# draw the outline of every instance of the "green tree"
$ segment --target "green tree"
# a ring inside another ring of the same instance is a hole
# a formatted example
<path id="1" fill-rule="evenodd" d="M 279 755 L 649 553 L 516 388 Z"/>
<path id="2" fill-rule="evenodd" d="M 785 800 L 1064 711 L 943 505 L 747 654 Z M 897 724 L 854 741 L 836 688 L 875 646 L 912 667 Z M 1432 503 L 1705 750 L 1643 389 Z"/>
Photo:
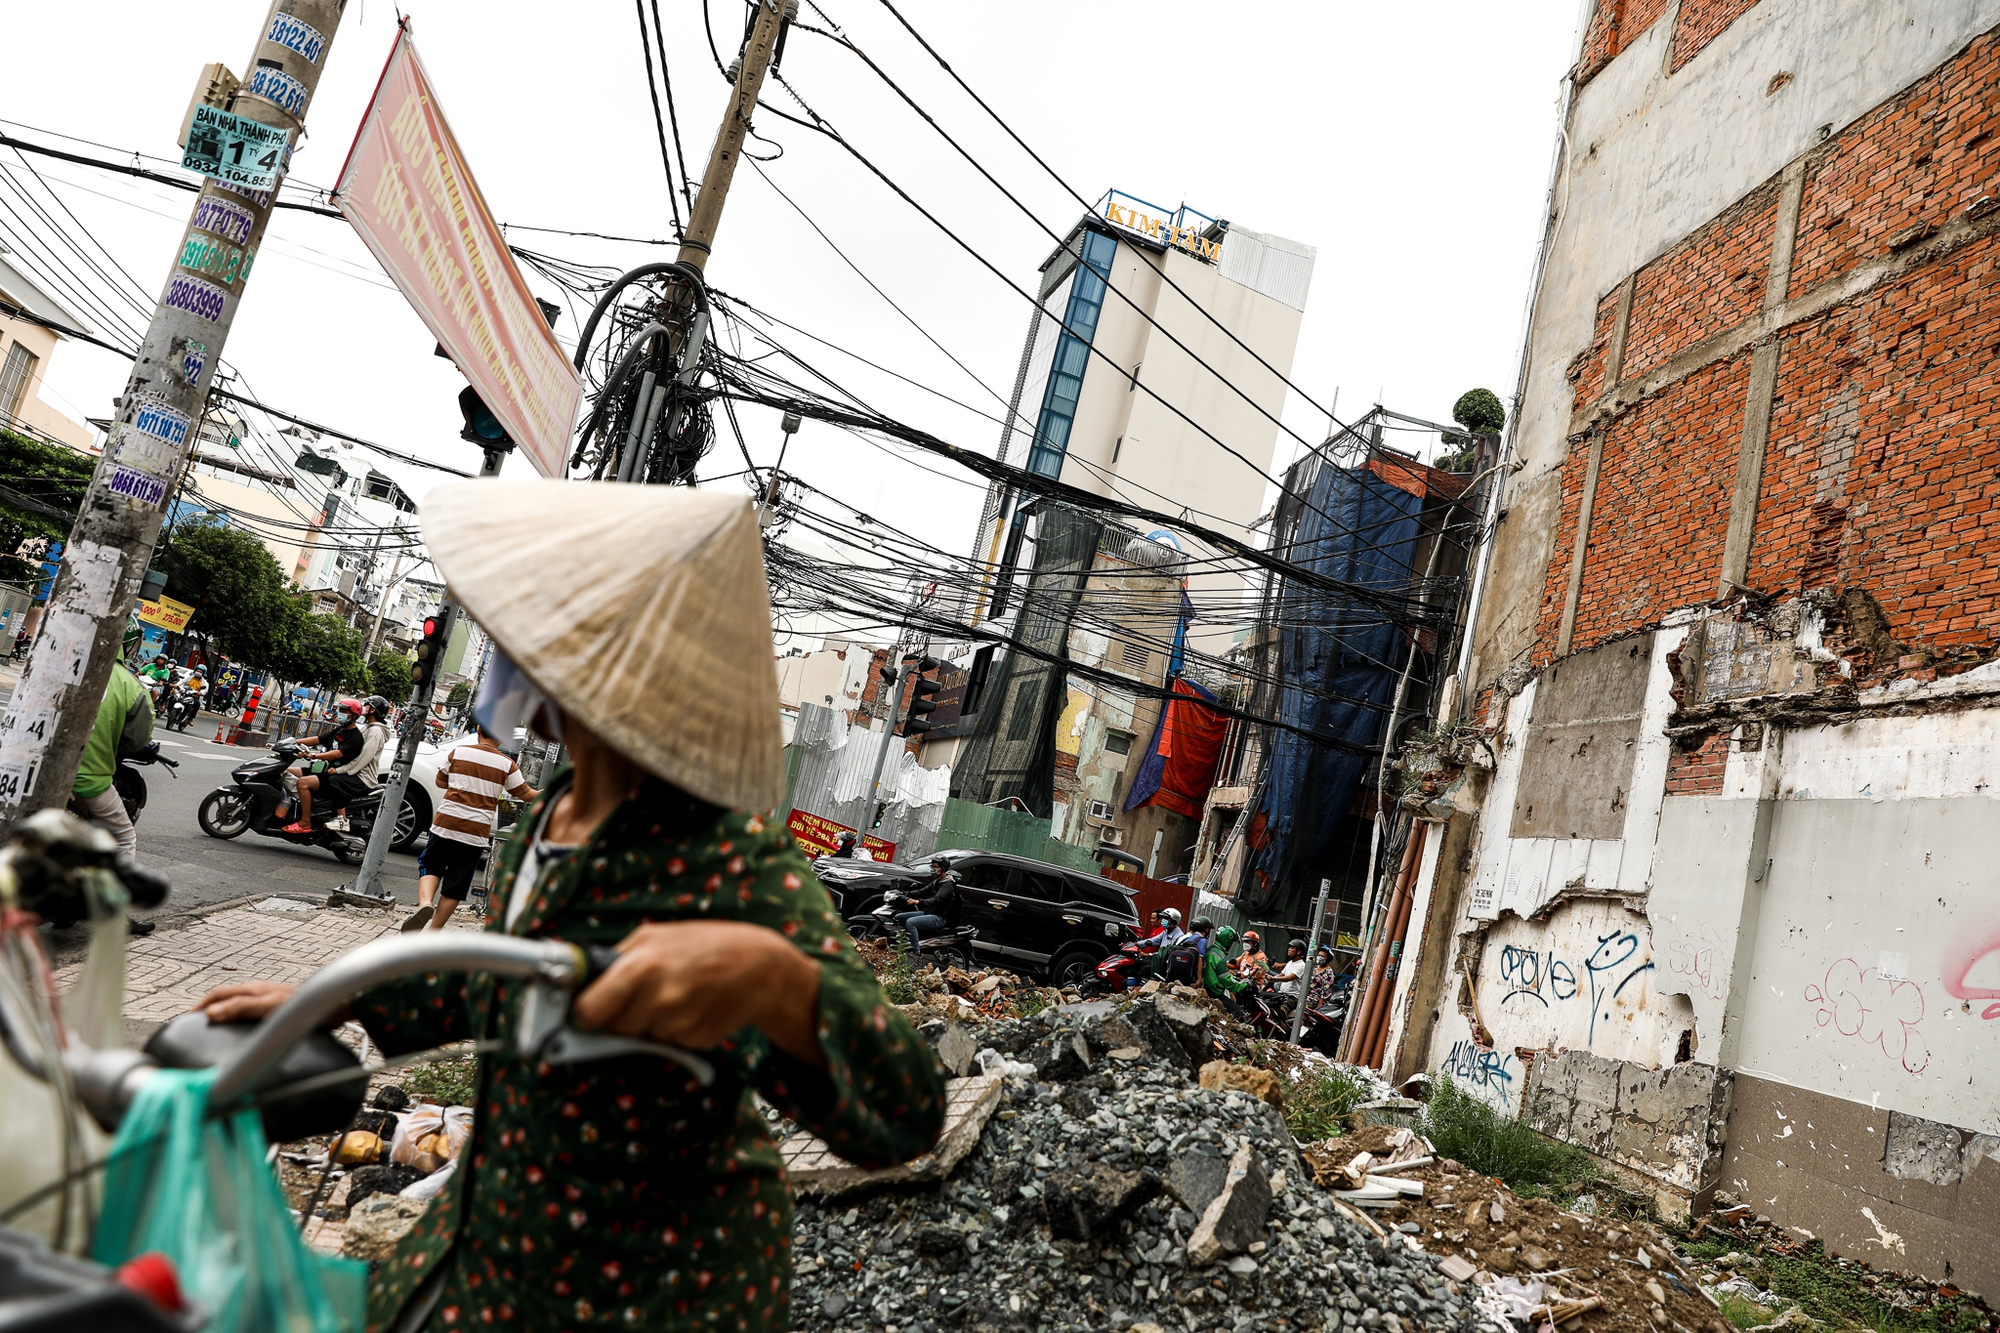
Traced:
<path id="1" fill-rule="evenodd" d="M 279 658 L 272 663 L 272 669 L 283 678 L 322 688 L 368 692 L 371 682 L 363 654 L 365 644 L 362 636 L 335 616 L 310 611 L 310 597 L 296 593 L 287 599 L 288 610 L 285 640 Z"/>
<path id="2" fill-rule="evenodd" d="M 413 688 L 411 660 L 399 653 L 386 651 L 378 653 L 370 666 L 372 692 L 381 695 L 394 704 L 401 705 L 409 698 Z"/>
<path id="3" fill-rule="evenodd" d="M 1505 409 L 1496 395 L 1486 388 L 1475 388 L 1461 395 L 1453 406 L 1453 419 L 1472 435 L 1448 431 L 1442 432 L 1442 442 L 1445 448 L 1454 451 L 1451 456 L 1438 459 L 1438 466 L 1448 471 L 1469 471 L 1476 460 L 1475 435 L 1497 434 L 1504 427 L 1506 420 Z"/>
<path id="4" fill-rule="evenodd" d="M 285 640 L 292 618 L 285 604 L 292 598 L 277 560 L 255 535 L 206 514 L 179 524 L 169 533 L 154 563 L 169 576 L 167 595 L 196 608 L 188 630 L 205 645 L 259 669 L 272 669 L 283 655 Z"/>
<path id="5" fill-rule="evenodd" d="M 0 429 L 0 500 L 0 579 L 26 583 L 40 576 L 40 561 L 16 555 L 26 541 L 66 541 L 95 467 L 95 460 L 68 448 L 39 442 L 15 432 Z"/>
<path id="6" fill-rule="evenodd" d="M 471 684 L 466 681 L 459 681 L 452 686 L 446 701 L 447 711 L 454 714 L 462 712 L 471 701 Z"/>

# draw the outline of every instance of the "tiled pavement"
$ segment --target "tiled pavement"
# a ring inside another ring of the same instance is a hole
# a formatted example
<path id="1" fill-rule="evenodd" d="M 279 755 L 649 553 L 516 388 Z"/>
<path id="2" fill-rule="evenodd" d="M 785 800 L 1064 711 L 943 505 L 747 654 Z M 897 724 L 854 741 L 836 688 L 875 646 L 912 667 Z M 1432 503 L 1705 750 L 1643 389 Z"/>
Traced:
<path id="1" fill-rule="evenodd" d="M 189 1009 L 198 998 L 214 987 L 241 980 L 300 981 L 339 955 L 397 929 L 405 912 L 346 908 L 323 908 L 294 898 L 269 897 L 257 902 L 212 912 L 179 929 L 166 929 L 128 942 L 124 1011 L 128 1033 L 136 1036 Z M 75 963 L 56 974 L 59 986 L 66 989 L 82 966 Z"/>

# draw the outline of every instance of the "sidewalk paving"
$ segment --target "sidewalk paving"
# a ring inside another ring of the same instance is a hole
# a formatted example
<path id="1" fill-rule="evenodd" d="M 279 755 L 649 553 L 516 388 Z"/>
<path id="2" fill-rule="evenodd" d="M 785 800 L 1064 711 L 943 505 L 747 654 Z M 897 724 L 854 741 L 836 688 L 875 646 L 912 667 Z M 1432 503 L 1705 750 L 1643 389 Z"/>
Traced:
<path id="1" fill-rule="evenodd" d="M 407 911 L 317 907 L 304 899 L 274 895 L 255 902 L 210 912 L 177 929 L 168 928 L 128 942 L 124 1009 L 128 1035 L 139 1040 L 154 1027 L 188 1010 L 206 991 L 233 981 L 261 979 L 298 983 L 340 954 L 397 930 Z M 78 962 L 56 972 L 58 987 L 66 991 L 82 968 Z"/>

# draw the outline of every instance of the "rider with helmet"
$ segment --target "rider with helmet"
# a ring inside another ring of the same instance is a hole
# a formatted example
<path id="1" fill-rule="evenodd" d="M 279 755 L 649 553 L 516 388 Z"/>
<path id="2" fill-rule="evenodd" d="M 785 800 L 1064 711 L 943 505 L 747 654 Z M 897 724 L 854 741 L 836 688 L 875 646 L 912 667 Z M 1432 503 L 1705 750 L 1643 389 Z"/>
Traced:
<path id="1" fill-rule="evenodd" d="M 364 709 L 359 700 L 347 698 L 339 701 L 335 709 L 336 726 L 316 736 L 302 737 L 298 757 L 303 762 L 286 771 L 283 782 L 286 798 L 274 813 L 273 821 L 283 825 L 293 797 L 300 803 L 297 820 L 282 831 L 301 833 L 310 832 L 311 791 L 321 786 L 319 775 L 301 775 L 315 761 L 346 763 L 359 754 L 363 740 L 359 723 Z"/>
<path id="2" fill-rule="evenodd" d="M 1228 961 L 1229 952 L 1236 942 L 1237 934 L 1233 927 L 1223 926 L 1215 931 L 1213 939 L 1203 957 L 1203 983 L 1209 994 L 1221 1002 L 1233 1015 L 1241 1017 L 1242 1011 L 1235 998 L 1241 992 L 1249 988 L 1250 983 L 1232 974 Z"/>
<path id="3" fill-rule="evenodd" d="M 370 694 L 360 705 L 363 711 L 360 727 L 361 742 L 357 753 L 341 764 L 332 768 L 319 780 L 326 793 L 326 797 L 336 808 L 336 818 L 327 824 L 330 829 L 341 832 L 348 831 L 346 811 L 351 802 L 373 793 L 379 786 L 380 757 L 390 738 L 387 719 L 392 707 L 384 696 Z M 302 811 L 309 808 L 302 803 Z"/>

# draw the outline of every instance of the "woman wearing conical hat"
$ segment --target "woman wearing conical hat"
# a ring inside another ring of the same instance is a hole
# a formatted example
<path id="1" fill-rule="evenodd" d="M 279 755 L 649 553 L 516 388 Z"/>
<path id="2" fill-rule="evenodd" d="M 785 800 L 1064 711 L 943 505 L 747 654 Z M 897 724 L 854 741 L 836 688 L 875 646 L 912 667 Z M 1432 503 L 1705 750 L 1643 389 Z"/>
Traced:
<path id="1" fill-rule="evenodd" d="M 792 1205 L 777 1153 L 751 1098 L 757 1091 L 852 1162 L 871 1166 L 914 1158 L 931 1147 L 943 1123 L 943 1078 L 927 1045 L 882 995 L 799 849 L 766 815 L 785 796 L 779 706 L 758 522 L 743 498 L 666 487 L 482 481 L 440 487 L 423 505 L 424 536 L 452 591 L 507 657 L 490 668 L 478 712 L 490 732 L 508 738 L 516 713 L 572 755 L 497 856 L 492 930 L 619 946 L 623 959 L 577 998 L 576 1023 L 707 1052 L 718 1077 L 706 1090 L 668 1060 L 638 1057 L 539 1069 L 498 1055 L 480 1060 L 475 1127 L 449 1189 L 370 1281 L 370 1327 L 569 1329 L 612 1324 L 653 1328 L 788 1329 Z M 470 1038 L 511 1038 L 513 982 L 447 975 L 388 984 L 359 998 L 352 1012 L 389 1056 Z M 214 991 L 202 1004 L 217 1021 L 268 1013 L 290 988 L 255 982 Z M 429 1322 L 398 1324 L 430 1305 Z"/>

